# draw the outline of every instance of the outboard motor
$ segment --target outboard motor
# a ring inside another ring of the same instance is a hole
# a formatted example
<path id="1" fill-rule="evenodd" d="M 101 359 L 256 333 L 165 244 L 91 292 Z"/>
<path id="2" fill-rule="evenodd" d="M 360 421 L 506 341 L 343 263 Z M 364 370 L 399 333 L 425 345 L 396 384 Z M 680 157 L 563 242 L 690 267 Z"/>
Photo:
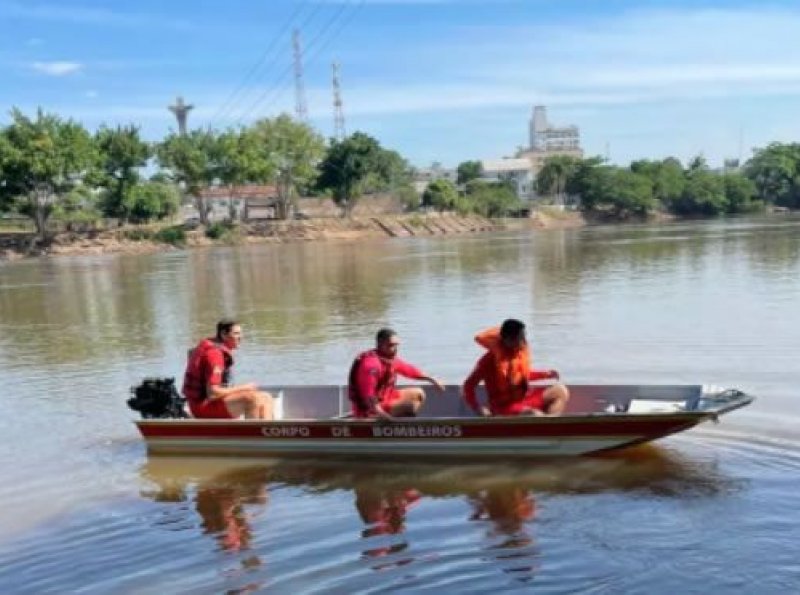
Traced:
<path id="1" fill-rule="evenodd" d="M 131 393 L 135 396 L 127 401 L 128 406 L 135 411 L 139 411 L 144 419 L 171 418 L 188 418 L 184 407 L 186 399 L 177 392 L 174 378 L 145 378 L 140 385 L 131 388 Z"/>

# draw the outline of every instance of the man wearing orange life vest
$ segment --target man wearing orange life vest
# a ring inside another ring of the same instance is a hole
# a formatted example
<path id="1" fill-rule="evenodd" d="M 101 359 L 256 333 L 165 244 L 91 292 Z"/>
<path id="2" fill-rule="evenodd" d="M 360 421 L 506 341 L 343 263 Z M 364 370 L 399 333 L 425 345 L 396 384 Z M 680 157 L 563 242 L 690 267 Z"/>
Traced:
<path id="1" fill-rule="evenodd" d="M 422 380 L 434 385 L 441 393 L 446 389 L 439 381 L 397 356 L 400 342 L 396 332 L 388 328 L 382 328 L 376 335 L 376 348 L 359 354 L 351 365 L 348 381 L 348 392 L 352 405 L 353 415 L 358 418 L 383 418 L 415 416 L 425 400 L 425 394 L 422 388 L 395 388 L 397 375 L 416 380 Z"/>
<path id="2" fill-rule="evenodd" d="M 217 332 L 215 337 L 202 340 L 190 355 L 185 374 L 182 393 L 186 396 L 192 415 L 198 418 L 210 418 L 233 419 L 243 416 L 248 419 L 272 419 L 272 397 L 267 393 L 259 391 L 256 384 L 250 383 L 230 386 L 233 352 L 241 344 L 242 336 L 241 324 L 231 320 L 222 320 L 217 325 Z"/>
<path id="3" fill-rule="evenodd" d="M 569 397 L 568 389 L 561 383 L 546 386 L 530 386 L 531 381 L 560 378 L 556 370 L 536 370 L 532 368 L 531 354 L 525 334 L 525 324 L 518 320 L 508 319 L 502 325 L 482 332 L 475 337 L 476 342 L 487 350 L 464 383 L 463 394 L 468 405 L 479 415 L 557 415 L 563 412 Z M 488 406 L 479 404 L 475 390 L 482 380 L 484 382 L 488 399 Z"/>

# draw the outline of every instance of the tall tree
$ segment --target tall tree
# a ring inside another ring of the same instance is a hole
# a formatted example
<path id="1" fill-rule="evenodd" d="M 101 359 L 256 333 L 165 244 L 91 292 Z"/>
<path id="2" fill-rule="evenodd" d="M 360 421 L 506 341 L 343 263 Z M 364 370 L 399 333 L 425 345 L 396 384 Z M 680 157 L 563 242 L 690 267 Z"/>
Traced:
<path id="1" fill-rule="evenodd" d="M 211 207 L 201 196 L 201 190 L 211 184 L 215 178 L 215 172 L 212 166 L 212 155 L 216 134 L 210 131 L 194 130 L 185 135 L 172 133 L 157 146 L 156 153 L 159 164 L 169 172 L 172 181 L 180 185 L 185 193 L 193 199 L 201 224 L 207 225 Z"/>
<path id="2" fill-rule="evenodd" d="M 0 203 L 14 200 L 19 211 L 31 218 L 34 222 L 38 238 L 44 242 L 47 238 L 47 223 L 54 210 L 67 195 L 97 164 L 97 155 L 91 137 L 82 125 L 39 110 L 33 120 L 15 108 L 11 114 L 13 122 L 3 130 L 2 167 L 3 179 L 0 185 Z"/>
<path id="3" fill-rule="evenodd" d="M 123 223 L 131 216 L 124 206 L 127 192 L 140 181 L 139 170 L 145 167 L 152 154 L 150 146 L 141 140 L 139 127 L 132 125 L 113 128 L 103 127 L 96 133 L 94 139 L 100 155 L 100 176 L 99 185 L 105 189 L 102 204 L 104 213 L 108 216 L 119 218 Z"/>
<path id="4" fill-rule="evenodd" d="M 271 181 L 274 177 L 275 171 L 273 161 L 261 145 L 259 136 L 253 129 L 241 129 L 237 130 L 229 130 L 217 136 L 212 144 L 210 159 L 213 177 L 228 188 L 229 200 L 229 217 L 232 222 L 236 217 L 235 205 L 238 188 L 249 182 L 264 183 Z"/>
<path id="5" fill-rule="evenodd" d="M 324 154 L 325 146 L 324 139 L 306 124 L 294 120 L 284 113 L 276 118 L 260 120 L 253 125 L 253 132 L 257 138 L 263 156 L 267 158 L 269 165 L 275 173 L 279 203 L 279 217 L 286 220 L 290 215 L 293 202 L 299 192 L 304 190 L 313 184 L 318 172 L 317 165 Z M 262 167 L 261 172 L 266 173 L 267 169 Z"/>
<path id="6" fill-rule="evenodd" d="M 318 183 L 321 188 L 330 190 L 334 200 L 341 208 L 344 215 L 350 217 L 361 193 L 364 182 L 371 173 L 379 173 L 381 169 L 380 163 L 383 150 L 378 142 L 370 136 L 359 131 L 341 141 L 333 141 L 324 159 L 319 166 L 320 172 Z"/>
<path id="7" fill-rule="evenodd" d="M 757 149 L 752 157 L 744 167 L 745 175 L 755 183 L 759 198 L 766 203 L 776 204 L 791 208 L 800 208 L 800 143 L 772 143 L 765 148 Z"/>
<path id="8" fill-rule="evenodd" d="M 565 202 L 565 194 L 568 180 L 578 166 L 578 159 L 565 155 L 555 155 L 546 159 L 541 170 L 537 173 L 537 189 L 543 194 L 548 194 L 554 196 L 556 204 L 563 205 Z"/>

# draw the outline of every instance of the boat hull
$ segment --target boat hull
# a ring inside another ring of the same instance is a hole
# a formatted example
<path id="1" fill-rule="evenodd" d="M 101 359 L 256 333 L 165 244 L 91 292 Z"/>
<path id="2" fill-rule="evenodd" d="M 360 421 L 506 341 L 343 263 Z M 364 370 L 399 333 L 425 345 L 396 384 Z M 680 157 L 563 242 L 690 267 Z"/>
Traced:
<path id="1" fill-rule="evenodd" d="M 424 417 L 395 419 L 390 422 L 347 418 L 346 390 L 337 386 L 266 387 L 276 398 L 276 421 L 244 420 L 150 419 L 136 422 L 150 453 L 252 456 L 335 456 L 424 458 L 434 460 L 453 458 L 475 459 L 496 457 L 509 458 L 568 456 L 583 455 L 621 448 L 650 441 L 688 429 L 704 421 L 749 404 L 753 398 L 738 391 L 710 390 L 703 386 L 571 385 L 569 389 L 572 396 L 567 411 L 560 416 L 477 417 L 465 407 L 458 386 L 448 387 L 444 394 L 432 396 L 424 403 Z"/>
<path id="2" fill-rule="evenodd" d="M 649 441 L 690 428 L 704 419 L 702 415 L 688 416 L 662 416 L 658 419 L 598 417 L 594 419 L 548 418 L 473 420 L 418 420 L 387 423 L 342 421 L 338 422 L 293 421 L 277 422 L 176 420 L 138 421 L 150 453 L 255 456 L 318 455 L 392 456 L 431 458 L 454 457 L 492 457 L 575 456 L 619 448 Z"/>

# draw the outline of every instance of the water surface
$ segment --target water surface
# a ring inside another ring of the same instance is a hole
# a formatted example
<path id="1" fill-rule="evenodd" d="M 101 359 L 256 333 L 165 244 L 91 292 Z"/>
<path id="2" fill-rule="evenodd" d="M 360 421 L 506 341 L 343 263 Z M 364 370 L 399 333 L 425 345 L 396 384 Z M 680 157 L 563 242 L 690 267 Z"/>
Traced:
<path id="1" fill-rule="evenodd" d="M 794 392 L 799 383 L 800 218 L 783 217 L 414 240 L 242 247 L 146 255 L 60 258 L 0 264 L 0 404 L 5 412 L 0 447 L 0 589 L 4 592 L 327 592 L 470 592 L 532 590 L 559 592 L 788 592 L 800 584 L 798 494 L 800 404 Z M 511 315 L 530 321 L 536 364 L 559 369 L 566 382 L 629 383 L 710 383 L 739 387 L 760 397 L 753 406 L 712 424 L 650 446 L 598 458 L 516 464 L 471 465 L 147 458 L 124 403 L 128 387 L 145 375 L 181 375 L 187 349 L 223 315 L 236 315 L 246 328 L 236 377 L 272 383 L 343 383 L 352 355 L 369 346 L 376 327 L 389 323 L 401 332 L 403 356 L 452 382 L 461 382 L 480 352 L 470 339 L 476 331 Z"/>

